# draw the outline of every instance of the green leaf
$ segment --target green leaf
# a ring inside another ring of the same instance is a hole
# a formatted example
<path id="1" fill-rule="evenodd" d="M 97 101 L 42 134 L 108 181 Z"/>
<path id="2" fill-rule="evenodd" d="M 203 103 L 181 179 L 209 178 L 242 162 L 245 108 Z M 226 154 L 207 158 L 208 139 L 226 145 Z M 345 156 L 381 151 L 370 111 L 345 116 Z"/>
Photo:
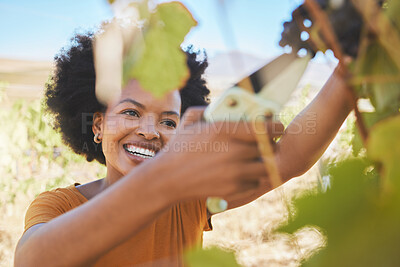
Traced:
<path id="1" fill-rule="evenodd" d="M 365 189 L 366 183 L 366 178 L 363 173 L 369 165 L 366 161 L 358 159 L 352 159 L 340 163 L 328 171 L 332 182 L 332 188 L 323 194 L 315 191 L 309 192 L 294 201 L 297 212 L 293 220 L 286 225 L 281 227 L 280 231 L 292 233 L 307 225 L 313 225 L 328 230 L 335 229 L 333 217 L 345 221 L 349 214 L 343 207 L 347 207 L 347 210 L 357 207 L 361 204 L 360 195 L 366 193 L 361 189 Z"/>
<path id="2" fill-rule="evenodd" d="M 239 267 L 240 265 L 236 262 L 235 257 L 233 252 L 228 252 L 223 250 L 216 247 L 214 247 L 207 249 L 203 249 L 199 248 L 189 251 L 185 255 L 185 260 L 188 267 L 205 267 L 203 266 L 212 267 Z"/>
<path id="3" fill-rule="evenodd" d="M 360 56 L 358 65 L 361 66 L 359 72 L 355 74 L 361 77 L 395 77 L 399 75 L 399 70 L 391 58 L 391 57 L 380 43 L 376 40 L 370 42 L 364 54 Z M 396 82 L 380 81 L 376 80 L 376 81 L 366 84 L 358 91 L 363 94 L 367 94 L 370 98 L 371 102 L 378 112 L 386 112 L 388 111 L 397 112 L 400 106 L 400 83 Z"/>
<path id="4" fill-rule="evenodd" d="M 371 131 L 369 139 L 367 144 L 368 152 L 369 157 L 373 160 L 380 161 L 383 165 L 384 170 L 382 178 L 386 181 L 390 181 L 395 182 L 400 186 L 400 166 L 399 162 L 400 156 L 400 115 L 394 117 L 386 119 L 376 124 Z"/>
<path id="5" fill-rule="evenodd" d="M 396 0 L 388 0 L 384 6 L 385 13 L 388 17 L 394 24 L 397 28 L 398 31 L 400 31 L 400 17 L 398 13 L 398 12 L 400 9 L 400 1 Z"/>
<path id="6" fill-rule="evenodd" d="M 144 44 L 137 43 L 133 45 L 129 55 L 124 62 L 124 85 L 131 79 L 136 79 L 143 88 L 157 96 L 160 97 L 170 91 L 181 88 L 186 82 L 190 75 L 186 62 L 186 56 L 180 46 L 190 29 L 197 24 L 188 10 L 180 2 L 172 2 L 168 3 L 159 4 L 155 12 L 151 14 L 148 28 L 144 35 Z"/>
<path id="7" fill-rule="evenodd" d="M 327 238 L 327 247 L 322 250 L 304 263 L 305 266 L 380 266 L 375 264 L 367 265 L 373 261 L 374 254 L 370 251 L 377 250 L 377 241 L 383 234 L 387 234 L 386 229 L 393 232 L 393 228 L 375 228 L 377 224 L 391 223 L 393 218 L 383 217 L 383 210 L 379 204 L 379 186 L 377 175 L 369 161 L 360 159 L 348 159 L 330 168 L 329 173 L 332 186 L 326 193 L 312 192 L 305 195 L 294 201 L 296 213 L 290 222 L 278 230 L 293 233 L 305 226 L 314 226 L 322 230 Z"/>
<path id="8" fill-rule="evenodd" d="M 379 121 L 391 116 L 392 115 L 392 111 L 387 111 L 385 112 L 367 112 L 361 113 L 365 126 L 369 129 Z M 354 136 L 352 142 L 353 156 L 358 156 L 360 151 L 364 146 L 359 132 L 358 127 L 353 127 L 353 132 Z"/>

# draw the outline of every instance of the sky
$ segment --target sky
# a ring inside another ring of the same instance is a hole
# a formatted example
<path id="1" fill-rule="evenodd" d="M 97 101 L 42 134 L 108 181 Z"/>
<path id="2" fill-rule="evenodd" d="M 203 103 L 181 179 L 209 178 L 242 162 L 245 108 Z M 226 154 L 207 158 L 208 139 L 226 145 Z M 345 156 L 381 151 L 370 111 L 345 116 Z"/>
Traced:
<path id="1" fill-rule="evenodd" d="M 70 39 L 76 31 L 83 32 L 95 28 L 102 21 L 112 18 L 113 13 L 106 0 L 0 0 L 0 57 L 18 59 L 51 61 L 56 53 L 63 47 L 68 45 Z M 262 58 L 269 58 L 281 54 L 283 50 L 278 44 L 284 21 L 290 19 L 291 13 L 302 1 L 298 0 L 184 0 L 182 1 L 192 13 L 198 24 L 186 37 L 184 44 L 193 44 L 196 48 L 205 49 L 210 57 L 231 50 L 238 50 Z"/>

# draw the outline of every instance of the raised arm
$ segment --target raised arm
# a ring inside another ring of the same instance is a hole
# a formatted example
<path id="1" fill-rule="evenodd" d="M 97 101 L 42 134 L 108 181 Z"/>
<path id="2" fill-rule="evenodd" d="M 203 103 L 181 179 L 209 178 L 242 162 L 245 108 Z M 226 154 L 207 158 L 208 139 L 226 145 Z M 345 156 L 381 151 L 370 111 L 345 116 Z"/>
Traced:
<path id="1" fill-rule="evenodd" d="M 319 93 L 307 107 L 300 113 L 295 118 L 287 128 L 276 146 L 275 158 L 283 183 L 291 178 L 303 174 L 319 159 L 326 149 L 337 133 L 340 127 L 352 109 L 347 100 L 348 95 L 344 80 L 338 75 L 339 69 L 337 68 L 326 83 Z M 268 177 L 265 177 L 260 179 L 258 188 L 242 192 L 227 199 L 229 204 L 227 208 L 235 208 L 246 204 L 256 199 L 271 190 L 274 189 Z"/>
<path id="2" fill-rule="evenodd" d="M 352 108 L 348 101 L 348 95 L 344 80 L 340 77 L 338 67 L 326 83 L 319 93 L 307 107 L 299 114 L 295 118 L 287 128 L 277 145 L 276 158 L 279 170 L 284 181 L 296 176 L 300 175 L 307 171 L 322 155 L 333 139 L 336 135 L 340 127 L 348 115 Z"/>

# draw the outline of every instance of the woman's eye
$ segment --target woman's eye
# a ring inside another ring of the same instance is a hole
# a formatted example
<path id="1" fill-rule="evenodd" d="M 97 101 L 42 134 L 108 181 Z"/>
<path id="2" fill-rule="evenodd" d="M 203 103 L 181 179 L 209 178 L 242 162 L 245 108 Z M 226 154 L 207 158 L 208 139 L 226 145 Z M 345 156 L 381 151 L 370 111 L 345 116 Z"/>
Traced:
<path id="1" fill-rule="evenodd" d="M 166 121 L 162 121 L 161 124 L 165 125 L 172 128 L 176 128 L 176 123 L 174 121 L 170 120 L 164 120 Z"/>
<path id="2" fill-rule="evenodd" d="M 140 117 L 140 115 L 137 111 L 133 110 L 126 110 L 121 113 L 123 114 L 136 117 Z"/>

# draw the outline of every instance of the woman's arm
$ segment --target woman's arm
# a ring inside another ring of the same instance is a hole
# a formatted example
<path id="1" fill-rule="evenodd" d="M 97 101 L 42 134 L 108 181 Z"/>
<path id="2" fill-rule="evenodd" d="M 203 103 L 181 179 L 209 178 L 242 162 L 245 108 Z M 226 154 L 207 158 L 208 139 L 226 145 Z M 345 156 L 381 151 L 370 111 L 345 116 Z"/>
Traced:
<path id="1" fill-rule="evenodd" d="M 340 127 L 348 115 L 352 108 L 348 100 L 349 95 L 347 91 L 346 84 L 339 74 L 340 69 L 338 67 L 331 76 L 317 96 L 313 100 L 289 125 L 277 145 L 276 156 L 277 165 L 284 182 L 291 178 L 302 174 L 315 164 L 315 163 L 322 155 L 333 139 L 336 135 Z"/>
<path id="2" fill-rule="evenodd" d="M 301 175 L 305 172 L 319 159 L 336 135 L 340 127 L 352 109 L 351 105 L 348 104 L 348 94 L 345 82 L 339 75 L 339 71 L 338 67 L 326 83 L 319 93 L 305 109 L 295 117 L 285 131 L 277 145 L 275 154 L 277 166 L 281 174 L 282 182 L 285 182 L 291 178 Z M 256 199 L 271 190 L 274 189 L 268 177 L 260 178 L 259 187 L 228 197 L 229 208 L 235 208 L 246 204 Z"/>
<path id="3" fill-rule="evenodd" d="M 259 155 L 254 134 L 249 134 L 250 124 L 241 123 L 237 124 L 223 122 L 210 125 L 203 122 L 193 122 L 202 117 L 203 109 L 189 109 L 182 121 L 177 134 L 155 158 L 142 163 L 133 169 L 130 173 L 84 204 L 46 223 L 36 225 L 27 230 L 17 246 L 15 258 L 15 266 L 87 266 L 93 263 L 105 253 L 122 243 L 151 222 L 163 211 L 179 201 L 204 198 L 208 196 L 218 196 L 225 197 L 255 186 L 258 177 L 267 176 L 262 163 L 258 161 Z M 218 152 L 207 149 L 200 151 L 194 145 L 194 150 L 186 149 L 193 144 L 205 144 L 222 143 L 227 141 L 228 151 Z"/>
<path id="4" fill-rule="evenodd" d="M 86 203 L 44 224 L 36 225 L 27 230 L 21 239 L 16 249 L 15 266 L 87 266 L 94 262 L 101 255 L 124 241 L 151 221 L 165 209 L 176 201 L 180 192 L 175 192 L 173 187 L 167 190 L 169 178 L 160 174 L 160 166 L 154 165 L 147 169 L 144 164 L 135 168 L 135 170 Z M 154 179 L 146 179 L 150 176 Z"/>

